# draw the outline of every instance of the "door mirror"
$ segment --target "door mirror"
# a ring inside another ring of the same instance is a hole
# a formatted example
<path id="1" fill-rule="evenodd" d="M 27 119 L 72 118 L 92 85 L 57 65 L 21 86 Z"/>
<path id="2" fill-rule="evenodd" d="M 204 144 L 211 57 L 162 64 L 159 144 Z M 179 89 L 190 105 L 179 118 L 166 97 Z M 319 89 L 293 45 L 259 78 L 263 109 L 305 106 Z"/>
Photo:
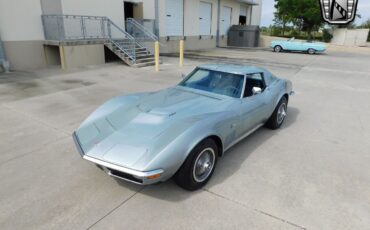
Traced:
<path id="1" fill-rule="evenodd" d="M 183 72 L 181 75 L 182 79 L 185 79 L 186 77 L 186 76 Z"/>
<path id="2" fill-rule="evenodd" d="M 256 95 L 262 93 L 262 89 L 259 87 L 253 87 L 252 90 L 253 95 Z"/>

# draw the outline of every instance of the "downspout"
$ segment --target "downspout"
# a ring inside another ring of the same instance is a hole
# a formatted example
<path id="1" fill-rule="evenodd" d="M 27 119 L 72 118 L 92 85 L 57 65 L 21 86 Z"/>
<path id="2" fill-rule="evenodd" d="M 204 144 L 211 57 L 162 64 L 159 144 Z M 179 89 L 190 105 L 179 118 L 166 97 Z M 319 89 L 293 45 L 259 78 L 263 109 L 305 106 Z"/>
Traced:
<path id="1" fill-rule="evenodd" d="M 159 35 L 159 0 L 155 0 L 155 27 L 154 32 L 155 34 L 158 38 L 158 40 L 160 36 Z"/>
<path id="2" fill-rule="evenodd" d="M 251 5 L 250 8 L 250 21 L 249 25 L 252 25 L 252 21 L 253 17 L 252 19 L 253 13 L 253 5 Z"/>
<path id="3" fill-rule="evenodd" d="M 9 71 L 10 66 L 8 61 L 6 60 L 5 53 L 3 45 L 1 38 L 0 36 L 0 65 L 5 73 L 8 73 Z"/>
<path id="4" fill-rule="evenodd" d="M 220 21 L 221 5 L 221 0 L 218 0 L 217 18 L 217 23 L 216 38 L 216 47 L 219 47 L 220 45 Z"/>

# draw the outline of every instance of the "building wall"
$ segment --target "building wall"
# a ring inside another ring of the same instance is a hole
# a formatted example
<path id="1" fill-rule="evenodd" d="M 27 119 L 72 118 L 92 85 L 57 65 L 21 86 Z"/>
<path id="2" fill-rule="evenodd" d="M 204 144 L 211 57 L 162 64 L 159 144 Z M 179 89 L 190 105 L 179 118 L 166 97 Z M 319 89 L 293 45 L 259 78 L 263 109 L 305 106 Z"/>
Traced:
<path id="1" fill-rule="evenodd" d="M 0 33 L 3 41 L 16 41 L 39 40 L 43 40 L 43 30 L 41 20 L 41 9 L 40 0 L 0 0 Z"/>
<path id="2" fill-rule="evenodd" d="M 26 41 L 5 41 L 3 42 L 5 53 L 7 58 L 10 63 L 10 70 L 20 70 L 31 69 L 42 68 L 46 67 L 46 63 L 45 58 L 43 47 L 43 40 L 28 40 Z"/>
<path id="3" fill-rule="evenodd" d="M 99 0 L 7 0 L 0 0 L 0 35 L 4 43 L 4 49 L 12 70 L 23 69 L 41 68 L 47 65 L 43 43 L 44 37 L 41 18 L 41 14 L 68 14 L 100 16 L 107 16 L 123 29 L 125 24 L 124 17 L 123 0 L 110 0 L 108 5 L 107 1 Z M 212 48 L 216 46 L 216 40 L 218 12 L 218 0 L 201 0 L 212 4 L 212 13 L 211 36 L 207 36 L 199 37 L 199 10 L 200 0 L 184 0 L 184 36 L 186 36 L 186 42 L 185 46 L 187 50 Z M 178 49 L 178 39 L 166 41 L 166 0 L 159 0 L 159 28 L 161 40 L 164 45 L 161 49 L 168 52 L 176 52 Z M 155 19 L 155 0 L 131 0 L 134 2 L 143 3 L 140 13 L 144 19 Z M 232 17 L 231 24 L 238 24 L 240 11 L 240 2 L 236 0 L 221 0 L 221 16 L 223 12 L 223 6 L 227 6 L 232 8 Z M 258 6 L 253 6 L 253 11 L 252 24 L 259 24 L 261 15 L 261 8 L 262 0 L 255 0 L 261 4 Z M 227 36 L 222 36 L 220 40 L 220 46 L 226 45 L 227 40 Z M 72 50 L 78 50 L 84 54 L 86 47 L 79 49 L 75 47 Z M 99 51 L 93 52 L 91 48 L 89 55 L 103 53 Z M 100 63 L 101 59 L 95 62 L 93 59 L 92 63 Z M 69 54 L 72 58 L 76 55 Z M 67 49 L 67 53 L 71 50 Z"/>
<path id="4" fill-rule="evenodd" d="M 153 19 L 154 21 L 155 17 L 155 0 L 144 0 L 145 2 L 143 6 L 143 9 L 144 19 Z"/>
<path id="5" fill-rule="evenodd" d="M 65 46 L 61 48 L 63 53 L 62 58 L 64 58 L 65 59 L 61 61 L 65 63 L 65 68 L 67 69 L 71 69 L 79 67 L 81 67 L 89 65 L 98 65 L 103 64 L 105 63 L 104 46 L 103 44 L 95 44 L 93 45 L 83 45 L 69 46 Z"/>
<path id="6" fill-rule="evenodd" d="M 199 37 L 200 31 L 199 19 L 200 15 L 199 10 L 200 0 L 188 0 L 184 0 L 184 36 L 186 37 L 185 44 L 185 50 L 208 49 L 216 46 L 217 25 L 218 13 L 218 0 L 201 0 L 203 2 L 212 3 L 212 13 L 211 34 L 213 36 L 207 36 Z M 159 0 L 159 32 L 161 39 L 161 43 L 165 44 L 160 51 L 165 52 L 178 52 L 179 40 L 181 38 L 172 38 L 167 42 L 166 23 L 166 0 Z M 239 23 L 240 9 L 241 2 L 234 0 L 221 0 L 221 18 L 223 14 L 224 6 L 232 8 L 232 12 L 231 25 L 237 24 Z M 253 6 L 252 18 L 247 17 L 249 21 L 252 20 L 252 24 L 260 23 L 260 12 L 261 6 Z M 227 34 L 220 37 L 220 46 L 227 46 Z M 222 36 L 222 25 L 220 22 L 220 32 Z M 143 18 L 146 18 L 145 13 Z M 247 9 L 250 10 L 251 6 Z"/>
<path id="7" fill-rule="evenodd" d="M 345 29 L 347 28 L 340 29 L 338 28 L 334 30 L 333 37 L 331 41 L 332 44 L 350 46 L 366 46 L 367 44 L 367 38 L 369 33 L 369 29 Z"/>
<path id="8" fill-rule="evenodd" d="M 44 14 L 62 14 L 63 12 L 62 7 L 61 0 L 40 0 L 42 12 Z"/>
<path id="9" fill-rule="evenodd" d="M 252 11 L 251 25 L 255 25 L 259 26 L 261 22 L 262 6 L 262 0 L 254 0 L 255 3 L 258 3 L 258 5 L 251 7 L 250 8 Z"/>
<path id="10" fill-rule="evenodd" d="M 10 63 L 11 70 L 17 69 L 40 68 L 45 67 L 44 55 L 42 47 L 42 41 L 44 38 L 41 20 L 41 9 L 40 0 L 20 0 L 16 1 L 12 0 L 0 0 L 0 35 L 3 42 L 5 54 Z"/>

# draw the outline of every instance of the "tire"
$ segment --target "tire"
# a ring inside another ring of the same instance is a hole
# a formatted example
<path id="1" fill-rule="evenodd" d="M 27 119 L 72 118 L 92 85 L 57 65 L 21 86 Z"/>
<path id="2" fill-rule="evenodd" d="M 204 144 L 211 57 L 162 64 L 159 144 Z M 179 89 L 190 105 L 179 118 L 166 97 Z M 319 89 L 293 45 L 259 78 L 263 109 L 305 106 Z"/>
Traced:
<path id="1" fill-rule="evenodd" d="M 282 97 L 275 109 L 273 113 L 269 119 L 266 123 L 265 126 L 270 129 L 275 130 L 281 127 L 281 126 L 284 122 L 285 118 L 287 114 L 287 107 L 288 103 L 286 97 Z"/>
<path id="2" fill-rule="evenodd" d="M 196 146 L 191 152 L 181 167 L 175 175 L 174 179 L 177 184 L 184 189 L 191 191 L 197 190 L 206 184 L 210 179 L 215 169 L 217 162 L 218 152 L 218 148 L 215 142 L 211 139 L 205 139 Z"/>
<path id="3" fill-rule="evenodd" d="M 276 45 L 274 48 L 274 52 L 277 52 L 278 53 L 282 51 L 283 49 L 280 45 Z"/>
<path id="4" fill-rule="evenodd" d="M 312 48 L 308 49 L 307 53 L 308 51 L 308 54 L 312 55 L 316 53 L 316 50 Z"/>

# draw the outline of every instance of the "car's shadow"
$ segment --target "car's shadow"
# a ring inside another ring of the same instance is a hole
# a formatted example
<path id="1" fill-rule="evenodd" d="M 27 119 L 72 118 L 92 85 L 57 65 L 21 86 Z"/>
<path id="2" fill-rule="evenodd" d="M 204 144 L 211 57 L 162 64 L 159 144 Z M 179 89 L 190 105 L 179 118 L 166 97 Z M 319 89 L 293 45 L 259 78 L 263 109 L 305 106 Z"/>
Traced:
<path id="1" fill-rule="evenodd" d="M 307 52 L 296 51 L 292 51 L 284 50 L 285 51 L 281 51 L 280 53 L 273 52 L 271 53 L 282 54 L 296 54 L 300 55 L 304 54 L 308 56 L 314 56 L 327 55 L 327 52 L 319 52 L 312 55 L 307 53 Z"/>
<path id="2" fill-rule="evenodd" d="M 266 128 L 261 128 L 228 150 L 223 157 L 219 159 L 217 167 L 210 182 L 206 186 L 207 189 L 222 183 L 238 171 L 247 158 L 255 152 L 259 147 L 267 142 L 267 140 L 278 134 L 280 132 L 285 132 L 290 126 L 294 124 L 299 114 L 299 109 L 292 107 L 288 107 L 288 115 L 282 127 L 278 130 L 272 131 Z M 195 194 L 202 192 L 202 189 L 194 192 L 189 192 L 177 186 L 173 180 L 168 180 L 167 182 L 143 187 L 140 193 L 157 199 L 175 202 L 187 199 Z M 116 182 L 123 186 L 127 186 L 127 182 L 117 179 Z"/>

